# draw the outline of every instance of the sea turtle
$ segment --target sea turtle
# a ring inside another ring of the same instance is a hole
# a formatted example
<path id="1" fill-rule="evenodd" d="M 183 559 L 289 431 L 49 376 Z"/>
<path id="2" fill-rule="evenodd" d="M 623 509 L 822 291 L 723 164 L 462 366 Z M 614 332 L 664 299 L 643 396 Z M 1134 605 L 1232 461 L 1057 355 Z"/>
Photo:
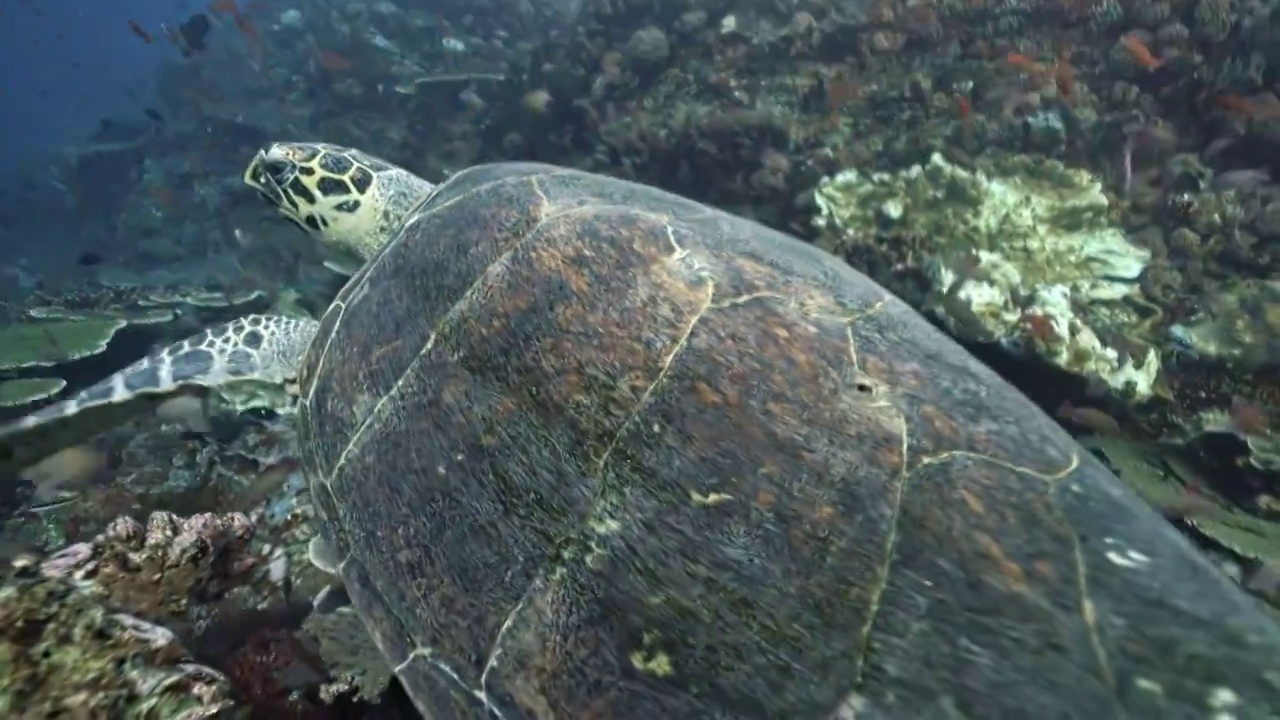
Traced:
<path id="1" fill-rule="evenodd" d="M 208 330 L 4 431 L 9 452 L 64 416 L 117 400 L 254 375 L 297 379 L 302 462 L 318 512 L 319 558 L 343 579 L 351 603 L 425 718 L 1257 718 L 1280 712 L 1280 629 L 1264 607 L 1243 592 L 1026 398 L 897 298 L 844 263 L 794 238 L 651 187 L 540 163 L 500 163 L 472 167 L 435 186 L 361 152 L 327 145 L 277 143 L 255 157 L 244 179 L 319 239 L 366 260 L 317 324 L 255 317 Z"/>

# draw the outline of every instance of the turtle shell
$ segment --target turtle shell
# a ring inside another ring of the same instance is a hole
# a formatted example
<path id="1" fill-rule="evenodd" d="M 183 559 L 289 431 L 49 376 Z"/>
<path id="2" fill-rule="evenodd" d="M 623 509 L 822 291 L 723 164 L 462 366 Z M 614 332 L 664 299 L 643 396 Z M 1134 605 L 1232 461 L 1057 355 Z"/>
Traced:
<path id="1" fill-rule="evenodd" d="M 1068 718 L 1242 716 L 1280 702 L 1280 633 L 1270 617 L 1031 402 L 886 290 L 836 259 L 796 239 L 652 188 L 546 165 L 500 164 L 475 167 L 452 178 L 408 219 L 399 235 L 350 282 L 327 313 L 301 373 L 304 459 L 326 539 L 345 558 L 340 569 L 353 603 L 424 715 L 433 718 L 781 718 L 877 717 Z"/>

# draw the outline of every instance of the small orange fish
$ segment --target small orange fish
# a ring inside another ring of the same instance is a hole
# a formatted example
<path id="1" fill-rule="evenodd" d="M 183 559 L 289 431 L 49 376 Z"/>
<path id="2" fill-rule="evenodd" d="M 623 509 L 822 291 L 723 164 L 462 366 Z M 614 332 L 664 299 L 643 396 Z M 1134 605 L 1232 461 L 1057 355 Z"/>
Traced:
<path id="1" fill-rule="evenodd" d="M 839 75 L 826 79 L 825 84 L 827 109 L 834 112 L 842 109 L 860 98 L 862 89 L 859 83 L 845 76 Z"/>
<path id="2" fill-rule="evenodd" d="M 1136 35 L 1130 34 L 1122 37 L 1120 41 L 1124 48 L 1130 55 L 1136 64 L 1148 71 L 1152 71 L 1164 65 L 1165 61 L 1156 57 L 1148 47 Z"/>
<path id="3" fill-rule="evenodd" d="M 258 40 L 258 32 L 255 25 L 245 16 L 238 14 L 234 16 L 234 20 L 237 27 L 251 42 L 256 44 Z"/>
<path id="4" fill-rule="evenodd" d="M 148 193 L 151 198 L 160 209 L 171 211 L 177 209 L 179 205 L 179 199 L 177 194 L 171 187 L 162 185 L 157 187 Z"/>
<path id="5" fill-rule="evenodd" d="M 234 22 L 239 31 L 244 35 L 249 46 L 253 64 L 257 66 L 261 67 L 263 58 L 262 46 L 257 28 L 247 16 L 239 13 L 237 10 L 233 17 Z M 234 3 L 230 2 L 231 6 L 234 7 Z"/>
<path id="6" fill-rule="evenodd" d="M 128 26 L 133 34 L 143 40 L 144 43 L 149 44 L 152 42 L 151 36 L 137 23 L 133 20 L 128 20 Z"/>
<path id="7" fill-rule="evenodd" d="M 1043 76 L 1049 71 L 1044 65 L 1020 53 L 1012 52 L 1006 56 L 1006 62 L 1017 71 L 1030 75 L 1037 76 Z"/>
<path id="8" fill-rule="evenodd" d="M 968 121 L 972 114 L 972 104 L 968 97 L 964 95 L 957 95 L 957 110 L 962 121 Z"/>
<path id="9" fill-rule="evenodd" d="M 336 72 L 340 72 L 348 70 L 352 67 L 352 63 L 346 58 L 338 52 L 331 50 L 320 50 L 318 57 L 318 61 L 321 67 L 329 71 Z"/>
<path id="10" fill-rule="evenodd" d="M 1073 103 L 1077 96 L 1076 81 L 1076 72 L 1065 56 L 1054 65 L 1054 81 L 1060 98 L 1067 103 Z"/>
<path id="11" fill-rule="evenodd" d="M 1224 94 L 1216 97 L 1214 103 L 1221 109 L 1229 113 L 1244 116 L 1249 116 L 1253 114 L 1254 108 L 1247 98 L 1234 94 Z"/>
<path id="12" fill-rule="evenodd" d="M 1276 102 L 1274 96 L 1269 94 L 1258 95 L 1262 100 L 1240 96 L 1235 94 L 1226 94 L 1215 97 L 1214 102 L 1217 107 L 1230 114 L 1245 118 L 1264 120 L 1274 119 L 1280 116 L 1280 103 Z"/>
<path id="13" fill-rule="evenodd" d="M 240 12 L 234 0 L 215 0 L 208 5 L 210 12 L 227 14 L 233 17 L 238 17 Z"/>
<path id="14" fill-rule="evenodd" d="M 1028 311 L 1023 313 L 1020 319 L 1031 336 L 1042 343 L 1048 344 L 1060 342 L 1062 338 L 1050 317 L 1044 313 Z"/>

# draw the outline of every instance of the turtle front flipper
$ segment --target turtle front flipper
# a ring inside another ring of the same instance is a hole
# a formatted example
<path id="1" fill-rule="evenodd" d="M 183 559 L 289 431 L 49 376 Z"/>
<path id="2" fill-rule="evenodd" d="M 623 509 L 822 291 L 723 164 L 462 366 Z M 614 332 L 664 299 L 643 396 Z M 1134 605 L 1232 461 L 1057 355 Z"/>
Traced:
<path id="1" fill-rule="evenodd" d="M 208 329 L 146 357 L 74 395 L 0 427 L 0 477 L 14 474 L 65 448 L 84 443 L 100 433 L 143 414 L 188 391 L 223 387 L 239 382 L 285 384 L 296 377 L 302 358 L 318 327 L 317 320 L 279 316 L 251 315 Z"/>

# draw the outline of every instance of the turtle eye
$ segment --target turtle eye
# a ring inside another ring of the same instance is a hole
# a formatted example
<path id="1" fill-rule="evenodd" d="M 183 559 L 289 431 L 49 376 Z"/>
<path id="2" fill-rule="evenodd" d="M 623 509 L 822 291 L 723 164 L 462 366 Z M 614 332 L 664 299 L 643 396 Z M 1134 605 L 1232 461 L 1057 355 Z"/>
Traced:
<path id="1" fill-rule="evenodd" d="M 292 179 L 294 172 L 294 168 L 293 164 L 285 161 L 277 160 L 270 160 L 264 164 L 263 169 L 267 176 L 276 186 L 281 187 L 285 185 Z"/>

